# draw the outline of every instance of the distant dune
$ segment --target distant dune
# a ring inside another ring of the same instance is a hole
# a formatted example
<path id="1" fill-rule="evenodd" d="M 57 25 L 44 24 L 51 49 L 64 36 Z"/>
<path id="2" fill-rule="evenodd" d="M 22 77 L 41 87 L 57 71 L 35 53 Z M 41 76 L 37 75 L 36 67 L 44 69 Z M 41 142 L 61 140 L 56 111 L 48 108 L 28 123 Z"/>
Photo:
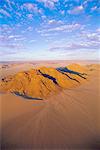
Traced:
<path id="1" fill-rule="evenodd" d="M 88 60 L 83 61 L 81 60 L 55 60 L 53 61 L 12 61 L 0 62 L 0 78 L 5 77 L 9 75 L 15 74 L 21 71 L 27 71 L 27 70 L 42 66 L 55 68 L 57 67 L 61 67 L 71 64 L 75 64 L 73 63 L 77 64 L 81 64 L 83 66 L 89 64 L 97 64 L 100 62 L 91 60 L 90 61 Z"/>
<path id="2" fill-rule="evenodd" d="M 50 67 L 45 67 L 39 66 L 30 70 L 26 71 L 22 71 L 15 74 L 11 74 L 7 77 L 3 77 L 0 83 L 1 98 L 0 101 L 1 104 L 0 123 L 2 131 L 1 134 L 1 145 L 2 149 L 9 149 L 17 150 L 15 149 L 44 150 L 65 150 L 69 149 L 82 150 L 95 150 L 100 148 L 100 121 L 99 117 L 100 111 L 100 64 L 85 65 L 71 64 L 72 65 L 57 66 L 56 68 Z"/>

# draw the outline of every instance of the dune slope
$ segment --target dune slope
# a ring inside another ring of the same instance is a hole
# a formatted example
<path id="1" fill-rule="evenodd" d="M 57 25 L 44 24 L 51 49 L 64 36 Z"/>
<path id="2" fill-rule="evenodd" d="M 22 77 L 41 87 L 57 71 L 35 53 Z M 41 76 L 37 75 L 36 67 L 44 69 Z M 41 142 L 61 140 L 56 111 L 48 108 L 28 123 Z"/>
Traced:
<path id="1" fill-rule="evenodd" d="M 79 67 L 79 69 L 74 71 L 73 64 L 72 66 L 73 70 L 68 69 L 67 67 L 55 68 L 40 67 L 40 68 L 29 70 L 31 71 L 26 71 L 20 72 L 14 75 L 3 78 L 2 77 L 2 81 L 0 83 L 0 91 L 5 92 L 11 92 L 16 94 L 20 96 L 23 96 L 27 98 L 36 98 L 41 99 L 58 92 L 59 91 L 63 89 L 74 87 L 78 86 L 79 85 L 87 79 L 86 71 L 84 68 L 86 67 L 76 65 L 76 68 Z M 80 71 L 81 69 L 81 72 L 79 72 L 77 71 Z M 83 69 L 83 72 L 82 70 Z"/>

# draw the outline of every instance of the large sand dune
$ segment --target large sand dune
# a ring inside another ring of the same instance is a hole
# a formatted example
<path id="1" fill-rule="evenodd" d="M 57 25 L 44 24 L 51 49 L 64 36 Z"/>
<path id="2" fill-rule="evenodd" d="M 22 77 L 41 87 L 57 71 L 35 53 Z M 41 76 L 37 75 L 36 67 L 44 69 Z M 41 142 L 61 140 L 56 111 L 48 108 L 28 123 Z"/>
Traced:
<path id="1" fill-rule="evenodd" d="M 99 85 L 100 81 L 99 66 L 94 65 L 90 66 L 90 65 L 86 67 L 91 71 L 88 71 L 88 81 L 74 88 L 69 87 L 58 92 L 58 94 L 53 95 L 48 98 L 44 98 L 43 100 L 34 100 L 28 99 L 9 93 L 1 94 L 1 122 L 2 128 L 1 137 L 2 149 L 26 149 L 33 150 L 40 149 L 47 150 L 77 149 L 81 150 L 92 149 L 99 149 L 100 123 L 99 115 L 100 113 L 100 105 L 99 96 L 100 98 L 99 89 L 100 89 Z"/>
<path id="2" fill-rule="evenodd" d="M 50 68 L 52 67 L 41 67 L 27 71 L 23 71 L 18 73 L 14 75 L 12 75 L 2 78 L 1 82 L 0 83 L 0 90 L 3 92 L 11 92 L 24 97 L 36 99 L 42 99 L 52 94 L 56 93 L 60 90 L 77 86 L 81 84 L 84 80 L 87 80 L 87 76 L 85 67 L 78 65 L 73 65 L 72 63 L 72 67 L 70 66 L 73 69 L 70 69 L 66 67 Z M 76 68 L 80 68 L 78 70 L 74 70 L 74 66 L 76 66 Z"/>

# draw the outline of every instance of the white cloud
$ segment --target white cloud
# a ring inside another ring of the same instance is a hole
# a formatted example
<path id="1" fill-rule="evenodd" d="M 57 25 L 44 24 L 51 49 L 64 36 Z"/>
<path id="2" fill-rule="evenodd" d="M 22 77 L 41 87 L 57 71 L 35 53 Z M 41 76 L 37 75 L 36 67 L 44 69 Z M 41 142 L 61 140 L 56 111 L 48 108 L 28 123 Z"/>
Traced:
<path id="1" fill-rule="evenodd" d="M 10 17 L 12 16 L 8 13 L 10 12 L 5 11 L 7 10 L 1 9 L 0 8 L 0 13 L 8 17 Z"/>
<path id="2" fill-rule="evenodd" d="M 33 31 L 33 27 L 29 26 L 27 29 L 27 31 Z"/>
<path id="3" fill-rule="evenodd" d="M 91 41 L 100 42 L 100 29 L 98 28 L 97 30 L 93 32 L 94 31 L 90 32 L 84 32 L 84 30 L 81 34 L 81 38 L 82 37 L 86 39 L 91 42 Z"/>
<path id="4" fill-rule="evenodd" d="M 95 6 L 90 9 L 93 11 L 97 9 L 97 6 Z"/>
<path id="5" fill-rule="evenodd" d="M 96 54 L 100 51 L 100 30 L 99 28 L 93 31 L 85 31 L 85 30 L 78 33 L 78 34 L 73 36 L 75 37 L 71 39 L 73 40 L 64 39 L 66 40 L 59 42 L 61 41 L 57 41 L 58 43 L 58 44 L 54 42 L 52 44 L 48 50 L 52 52 L 56 52 L 55 51 L 63 53 L 65 52 L 72 51 L 72 52 L 76 51 L 83 52 L 85 51 L 87 53 L 88 51 L 91 55 L 93 50 Z M 77 40 L 74 40 L 75 38 L 76 35 L 76 39 Z"/>
<path id="6" fill-rule="evenodd" d="M 66 13 L 64 12 L 66 11 L 62 10 L 59 12 L 63 15 Z"/>
<path id="7" fill-rule="evenodd" d="M 47 28 L 40 30 L 38 30 L 39 33 L 43 33 L 52 32 L 72 32 L 73 31 L 81 28 L 81 25 L 77 23 L 75 24 L 66 24 L 54 27 Z"/>
<path id="8" fill-rule="evenodd" d="M 34 39 L 35 40 L 30 40 L 29 43 L 33 43 L 37 41 Z"/>
<path id="9" fill-rule="evenodd" d="M 22 49 L 20 50 L 24 49 L 24 48 L 23 44 L 17 43 L 8 43 L 6 44 L 0 44 L 0 47 L 3 48 L 7 48 L 11 50 L 12 49 L 18 49 L 16 50 Z"/>
<path id="10" fill-rule="evenodd" d="M 96 31 L 100 34 L 100 29 L 99 27 Z"/>
<path id="11" fill-rule="evenodd" d="M 59 51 L 63 52 L 69 50 L 73 51 L 78 50 L 83 50 L 81 49 L 90 50 L 99 50 L 100 46 L 100 44 L 99 43 L 91 42 L 84 42 L 74 43 L 75 42 L 68 44 L 65 46 L 51 46 L 53 47 L 49 48 L 49 51 Z"/>
<path id="12" fill-rule="evenodd" d="M 53 25 L 62 24 L 64 23 L 60 20 L 51 19 L 53 20 L 49 20 L 48 23 L 49 25 Z"/>
<path id="13" fill-rule="evenodd" d="M 27 16 L 31 21 L 33 18 L 33 14 L 28 14 Z"/>
<path id="14" fill-rule="evenodd" d="M 91 8 L 91 11 L 94 12 L 95 11 L 100 12 L 100 7 L 95 6 Z"/>
<path id="15" fill-rule="evenodd" d="M 26 9 L 30 12 L 32 13 L 33 12 L 42 14 L 43 12 L 44 11 L 40 8 L 38 8 L 36 4 L 30 3 L 24 3 L 21 7 L 22 9 Z"/>
<path id="16" fill-rule="evenodd" d="M 55 3 L 59 2 L 57 1 L 59 0 L 36 0 L 39 2 L 44 4 L 46 8 L 47 7 L 51 9 L 53 9 L 55 7 Z"/>
<path id="17" fill-rule="evenodd" d="M 50 20 L 49 19 L 48 24 L 54 24 L 56 22 L 53 18 L 52 20 Z"/>
<path id="18" fill-rule="evenodd" d="M 24 3 L 23 6 L 24 7 L 28 9 L 29 10 L 34 10 L 35 6 L 34 4 L 30 3 Z"/>
<path id="19" fill-rule="evenodd" d="M 84 9 L 82 5 L 75 7 L 71 10 L 68 10 L 68 13 L 71 14 L 75 14 L 76 15 L 83 12 Z"/>

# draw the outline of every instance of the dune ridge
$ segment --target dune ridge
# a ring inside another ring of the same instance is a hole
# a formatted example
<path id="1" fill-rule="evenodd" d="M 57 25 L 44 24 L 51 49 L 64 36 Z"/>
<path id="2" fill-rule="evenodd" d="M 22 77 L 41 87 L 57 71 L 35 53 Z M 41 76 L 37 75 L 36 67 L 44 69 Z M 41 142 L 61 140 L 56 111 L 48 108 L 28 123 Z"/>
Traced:
<path id="1" fill-rule="evenodd" d="M 10 92 L 23 97 L 26 98 L 33 99 L 31 98 L 41 99 L 46 98 L 46 97 L 57 93 L 63 89 L 72 88 L 78 86 L 85 81 L 86 81 L 87 77 L 87 69 L 85 66 L 81 66 L 77 64 L 73 64 L 66 67 L 53 68 L 49 67 L 39 67 L 35 69 L 30 69 L 32 70 L 20 72 L 14 75 L 12 75 L 2 78 L 0 85 L 1 92 Z"/>

